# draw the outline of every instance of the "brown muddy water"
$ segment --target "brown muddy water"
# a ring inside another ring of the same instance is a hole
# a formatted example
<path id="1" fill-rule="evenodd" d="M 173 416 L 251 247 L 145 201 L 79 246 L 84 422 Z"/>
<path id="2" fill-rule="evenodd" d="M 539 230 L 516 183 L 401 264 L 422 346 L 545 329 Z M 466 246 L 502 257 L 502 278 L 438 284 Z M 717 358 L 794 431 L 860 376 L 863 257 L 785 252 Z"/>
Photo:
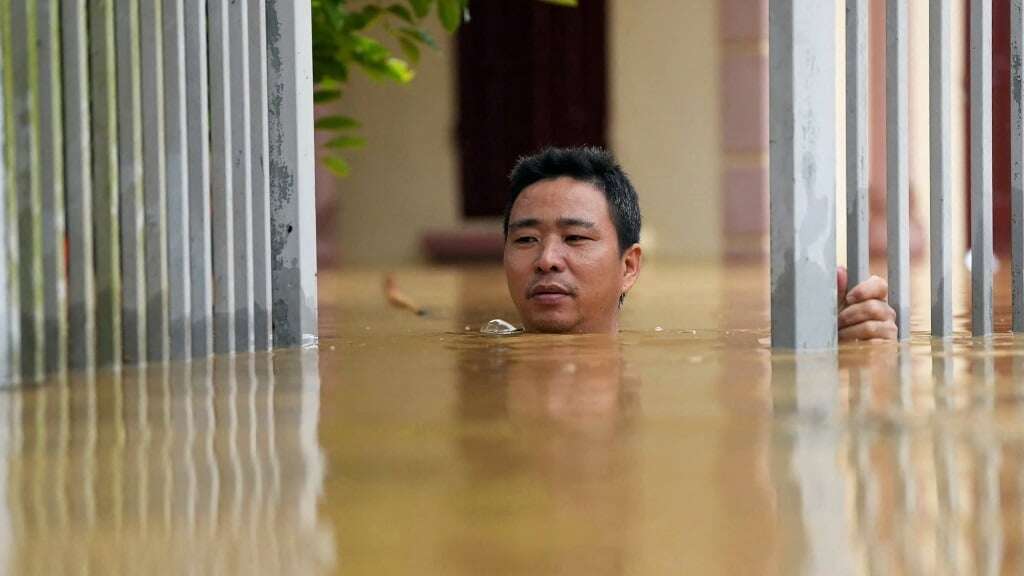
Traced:
<path id="1" fill-rule="evenodd" d="M 357 270 L 321 275 L 321 347 L 67 378 L 0 394 L 0 572 L 10 574 L 924 574 L 1021 573 L 1024 536 L 1024 340 L 1007 335 L 974 341 L 961 314 L 956 338 L 944 344 L 927 338 L 927 270 L 916 273 L 915 337 L 910 344 L 851 344 L 832 354 L 773 354 L 768 347 L 767 270 L 756 265 L 684 266 L 656 263 L 647 268 L 625 307 L 620 338 L 556 336 L 482 336 L 476 330 L 491 318 L 516 319 L 497 268 L 399 269 L 397 285 L 429 313 L 422 317 L 386 305 L 380 270 Z M 997 329 L 1008 326 L 1007 290 L 998 291 Z"/>

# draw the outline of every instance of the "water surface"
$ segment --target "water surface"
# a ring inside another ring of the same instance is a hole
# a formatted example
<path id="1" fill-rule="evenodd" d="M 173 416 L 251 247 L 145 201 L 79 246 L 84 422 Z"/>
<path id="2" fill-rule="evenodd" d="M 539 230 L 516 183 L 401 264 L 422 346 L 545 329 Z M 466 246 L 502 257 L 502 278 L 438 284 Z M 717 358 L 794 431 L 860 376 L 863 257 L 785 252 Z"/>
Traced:
<path id="1" fill-rule="evenodd" d="M 382 269 L 322 274 L 320 351 L 284 351 L 70 378 L 0 395 L 0 554 L 7 573 L 292 574 L 1019 574 L 1024 533 L 1024 341 L 1008 335 L 972 340 L 960 314 L 955 338 L 944 343 L 927 338 L 927 271 L 915 276 L 915 338 L 908 344 L 850 344 L 836 353 L 795 355 L 769 350 L 767 272 L 756 265 L 690 266 L 654 263 L 626 302 L 621 336 L 483 336 L 476 330 L 493 317 L 516 318 L 496 267 L 398 270 L 398 286 L 429 313 L 423 317 L 388 306 L 381 293 Z M 1006 290 L 1000 290 L 997 329 L 1007 327 Z"/>

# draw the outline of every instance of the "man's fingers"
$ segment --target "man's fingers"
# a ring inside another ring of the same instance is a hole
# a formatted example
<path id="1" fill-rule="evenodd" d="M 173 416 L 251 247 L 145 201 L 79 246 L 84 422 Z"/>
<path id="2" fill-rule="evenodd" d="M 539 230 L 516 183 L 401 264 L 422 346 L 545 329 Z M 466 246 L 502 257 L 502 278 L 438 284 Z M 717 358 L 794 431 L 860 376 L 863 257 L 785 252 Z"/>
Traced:
<path id="1" fill-rule="evenodd" d="M 838 336 L 840 341 L 875 340 L 895 340 L 897 336 L 897 328 L 894 321 L 867 321 L 839 330 Z"/>
<path id="2" fill-rule="evenodd" d="M 877 276 L 871 276 L 871 277 L 853 288 L 846 296 L 846 300 L 848 304 L 853 304 L 874 299 L 885 301 L 888 295 L 888 286 L 885 280 Z"/>
<path id="3" fill-rule="evenodd" d="M 870 321 L 894 321 L 896 316 L 895 312 L 886 302 L 876 299 L 872 299 L 867 301 L 849 305 L 839 313 L 838 320 L 838 327 L 841 329 L 852 326 L 859 323 Z"/>
<path id="4" fill-rule="evenodd" d="M 840 308 L 846 305 L 846 294 L 848 283 L 848 272 L 846 268 L 842 266 L 837 266 L 837 301 Z"/>

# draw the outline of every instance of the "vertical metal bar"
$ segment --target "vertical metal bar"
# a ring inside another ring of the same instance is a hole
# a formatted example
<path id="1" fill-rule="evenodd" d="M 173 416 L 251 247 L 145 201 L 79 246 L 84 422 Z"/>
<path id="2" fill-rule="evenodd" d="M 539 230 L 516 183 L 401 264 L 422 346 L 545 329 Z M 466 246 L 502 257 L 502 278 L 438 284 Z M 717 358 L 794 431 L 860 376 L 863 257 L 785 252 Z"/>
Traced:
<path id="1" fill-rule="evenodd" d="M 90 95 L 88 64 L 88 45 L 86 0 L 65 0 L 61 3 L 62 17 L 62 41 L 63 63 L 65 170 L 68 264 L 69 366 L 73 369 L 81 369 L 95 364 L 95 285 L 93 259 L 91 122 L 89 113 Z"/>
<path id="2" fill-rule="evenodd" d="M 271 201 L 271 231 L 273 314 L 273 337 L 276 345 L 291 346 L 315 342 L 317 335 L 317 313 L 315 203 L 312 79 L 311 10 L 309 3 L 298 0 L 267 0 L 268 95 L 269 117 L 269 170 Z M 797 3 L 803 12 L 812 12 L 823 17 L 830 14 L 826 2 L 803 0 Z M 835 299 L 830 296 L 831 308 L 832 342 L 835 341 Z M 832 171 L 834 156 L 825 166 L 819 165 L 819 174 Z M 829 139 L 830 132 L 820 134 L 817 142 L 823 147 Z M 831 248 L 834 268 L 834 241 Z M 833 269 L 830 285 L 835 281 Z M 833 184 L 827 177 L 821 181 Z M 819 30 L 826 27 L 810 26 Z"/>
<path id="3" fill-rule="evenodd" d="M 112 0 L 93 0 L 89 6 L 90 30 L 90 77 L 92 122 L 91 127 L 93 171 L 93 231 L 96 292 L 96 322 L 97 362 L 100 366 L 119 363 L 121 347 L 120 315 L 121 307 L 121 263 L 120 258 L 118 182 L 117 89 L 114 8 Z"/>
<path id="4" fill-rule="evenodd" d="M 211 153 L 211 209 L 213 228 L 213 274 L 214 350 L 218 353 L 229 353 L 235 350 L 235 327 L 234 323 L 235 301 L 234 272 L 234 217 L 231 157 L 232 149 L 230 120 L 232 105 L 230 89 L 229 30 L 228 10 L 225 2 L 214 1 L 208 3 Z"/>
<path id="5" fill-rule="evenodd" d="M 67 285 L 64 248 L 65 231 L 61 78 L 60 6 L 58 0 L 44 0 L 40 2 L 37 22 L 40 69 L 39 95 L 40 117 L 40 153 L 42 176 L 42 245 L 43 263 L 45 370 L 50 373 L 64 370 L 67 360 L 67 322 L 66 305 Z"/>
<path id="6" fill-rule="evenodd" d="M 855 287 L 869 277 L 869 169 L 868 156 L 869 120 L 868 83 L 869 51 L 868 46 L 869 0 L 847 0 L 846 13 L 846 116 L 847 238 L 848 284 L 849 288 Z"/>
<path id="7" fill-rule="evenodd" d="M 21 373 L 27 379 L 35 379 L 41 376 L 43 367 L 43 303 L 41 236 L 41 197 L 38 138 L 39 118 L 38 103 L 38 55 L 35 23 L 37 0 L 12 2 L 11 19 L 11 34 L 14 47 L 14 127 L 15 137 L 11 143 L 16 147 L 14 167 L 17 199 L 16 210 L 20 274 L 19 275 L 21 342 Z"/>
<path id="8" fill-rule="evenodd" d="M 971 88 L 970 134 L 971 207 L 972 299 L 972 333 L 978 337 L 992 333 L 993 305 L 992 281 L 993 267 L 992 217 L 992 0 L 973 0 L 970 4 L 970 60 Z"/>
<path id="9" fill-rule="evenodd" d="M 952 333 L 952 218 L 951 214 L 952 192 L 952 125 L 951 104 L 952 92 L 951 69 L 952 56 L 951 31 L 951 0 L 930 0 L 929 48 L 930 70 L 930 196 L 931 310 L 931 334 L 937 337 L 949 337 Z"/>
<path id="10" fill-rule="evenodd" d="M 139 13 L 142 92 L 142 143 L 144 168 L 146 291 L 147 325 L 147 360 L 154 361 L 164 360 L 169 356 L 167 242 L 165 134 L 163 59 L 162 0 L 141 0 Z"/>
<path id="11" fill-rule="evenodd" d="M 251 123 L 252 202 L 252 235 L 253 289 L 254 305 L 253 309 L 254 345 L 257 350 L 266 350 L 272 348 L 272 302 L 271 283 L 269 174 L 267 169 L 268 154 L 267 51 L 266 16 L 266 0 L 249 0 L 250 81 Z"/>
<path id="12" fill-rule="evenodd" d="M 8 89 L 10 82 L 8 77 L 10 48 L 6 14 L 7 6 L 0 2 L 0 386 L 5 386 L 14 375 L 16 369 L 12 364 L 12 341 L 17 342 L 15 332 L 12 328 L 16 302 L 11 297 L 9 286 L 13 272 L 9 253 L 8 240 L 10 229 L 7 218 L 8 195 L 13 189 L 8 180 L 8 158 L 9 150 L 7 133 L 8 121 Z"/>
<path id="13" fill-rule="evenodd" d="M 834 21 L 835 2 L 818 0 L 772 0 L 770 6 L 771 263 L 772 294 L 771 313 L 773 347 L 802 349 L 835 347 L 837 340 L 835 285 L 835 134 L 835 58 L 821 56 L 834 54 L 835 29 L 820 23 Z M 275 287 L 287 279 L 286 272 L 275 269 Z M 275 224 L 274 241 L 288 233 Z M 275 331 L 278 327 L 278 296 L 275 290 Z M 313 251 L 313 242 L 304 240 L 305 250 Z M 279 140 L 272 130 L 271 142 L 272 146 Z M 311 189 L 306 195 L 312 204 Z M 271 112 L 276 111 L 272 97 Z"/>
<path id="14" fill-rule="evenodd" d="M 147 347 L 146 283 L 145 272 L 145 222 L 142 147 L 141 77 L 138 0 L 119 0 L 116 16 L 117 71 L 119 112 L 118 119 L 118 148 L 121 215 L 121 231 L 123 286 L 123 300 L 122 319 L 124 347 L 123 352 L 124 362 L 131 364 L 145 360 Z"/>
<path id="15" fill-rule="evenodd" d="M 186 102 L 186 72 L 184 12 L 183 0 L 163 0 L 164 66 L 164 80 L 166 132 L 167 238 L 167 277 L 174 279 L 174 289 L 168 289 L 170 353 L 172 359 L 181 359 L 191 356 L 191 306 L 189 200 L 189 173 L 188 132 Z"/>
<path id="16" fill-rule="evenodd" d="M 200 357 L 211 354 L 213 350 L 213 290 L 210 206 L 210 135 L 207 33 L 206 1 L 202 0 L 185 2 L 186 69 L 192 71 L 186 86 L 187 96 L 189 173 L 189 216 L 190 238 L 191 321 L 192 327 L 191 339 L 193 356 Z"/>
<path id="17" fill-rule="evenodd" d="M 244 2 L 231 2 L 229 6 L 230 34 L 230 62 L 232 105 L 231 111 L 232 153 L 234 203 L 235 263 L 235 311 L 236 351 L 247 351 L 252 349 L 254 334 L 252 322 L 253 312 L 253 273 L 252 242 L 253 232 L 252 209 L 251 126 L 249 92 L 250 86 L 248 20 L 248 8 Z"/>
<path id="18" fill-rule="evenodd" d="M 889 303 L 896 312 L 899 340 L 907 340 L 910 336 L 909 221 L 909 163 L 908 140 L 909 121 L 908 104 L 908 27 L 907 0 L 887 0 L 886 27 L 886 88 L 887 146 L 887 235 Z"/>
<path id="19" fill-rule="evenodd" d="M 1011 71 L 1011 168 L 1012 172 L 1011 191 L 1012 214 L 1011 219 L 1012 283 L 1012 331 L 1017 332 L 1024 332 L 1024 0 L 1012 0 L 1010 20 L 1011 24 L 1011 55 L 1010 59 Z"/>

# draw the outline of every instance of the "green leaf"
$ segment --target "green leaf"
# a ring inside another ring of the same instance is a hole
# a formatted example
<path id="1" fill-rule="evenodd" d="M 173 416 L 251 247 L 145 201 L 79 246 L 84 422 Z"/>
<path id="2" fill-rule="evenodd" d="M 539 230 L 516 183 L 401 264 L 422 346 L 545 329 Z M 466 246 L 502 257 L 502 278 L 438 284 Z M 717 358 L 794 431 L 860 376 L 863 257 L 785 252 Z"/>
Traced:
<path id="1" fill-rule="evenodd" d="M 315 129 L 320 130 L 330 130 L 334 131 L 358 128 L 362 125 L 356 120 L 348 116 L 336 115 L 323 117 L 319 119 L 315 122 Z"/>
<path id="2" fill-rule="evenodd" d="M 320 89 L 341 89 L 342 84 L 336 80 L 331 78 L 328 78 L 318 85 Z"/>
<path id="3" fill-rule="evenodd" d="M 439 17 L 444 28 L 450 33 L 456 32 L 461 23 L 465 6 L 463 0 L 437 0 L 437 8 Z"/>
<path id="4" fill-rule="evenodd" d="M 422 19 L 429 13 L 431 5 L 434 0 L 407 0 L 412 7 L 416 17 Z"/>
<path id="5" fill-rule="evenodd" d="M 420 50 L 416 43 L 410 40 L 406 37 L 403 36 L 398 38 L 401 47 L 407 59 L 414 65 L 418 63 L 420 58 Z"/>
<path id="6" fill-rule="evenodd" d="M 339 99 L 341 96 L 341 91 L 336 89 L 319 89 L 314 92 L 314 103 L 324 103 Z"/>
<path id="7" fill-rule="evenodd" d="M 348 162 L 341 158 L 336 156 L 326 156 L 322 158 L 324 164 L 332 173 L 341 178 L 345 178 L 350 174 L 351 170 Z"/>
<path id="8" fill-rule="evenodd" d="M 578 0 L 538 0 L 541 2 L 557 5 L 565 6 L 574 7 L 578 6 Z"/>
<path id="9" fill-rule="evenodd" d="M 366 142 L 364 138 L 352 136 L 339 136 L 328 141 L 324 146 L 331 149 L 342 149 L 361 148 L 365 146 Z"/>
<path id="10" fill-rule="evenodd" d="M 351 30 L 362 30 L 370 26 L 384 11 L 377 5 L 368 5 L 361 10 L 351 13 L 346 23 L 346 27 Z"/>
<path id="11" fill-rule="evenodd" d="M 390 76 L 399 82 L 404 84 L 412 81 L 415 75 L 406 62 L 396 58 L 390 58 L 386 64 Z"/>
<path id="12" fill-rule="evenodd" d="M 428 46 L 434 49 L 438 49 L 438 46 L 433 36 L 423 29 L 410 27 L 402 27 L 399 32 L 404 36 L 414 41 Z"/>
<path id="13" fill-rule="evenodd" d="M 415 24 L 415 19 L 410 11 L 406 6 L 399 4 L 393 4 L 387 8 L 387 11 L 393 15 L 410 24 Z"/>

